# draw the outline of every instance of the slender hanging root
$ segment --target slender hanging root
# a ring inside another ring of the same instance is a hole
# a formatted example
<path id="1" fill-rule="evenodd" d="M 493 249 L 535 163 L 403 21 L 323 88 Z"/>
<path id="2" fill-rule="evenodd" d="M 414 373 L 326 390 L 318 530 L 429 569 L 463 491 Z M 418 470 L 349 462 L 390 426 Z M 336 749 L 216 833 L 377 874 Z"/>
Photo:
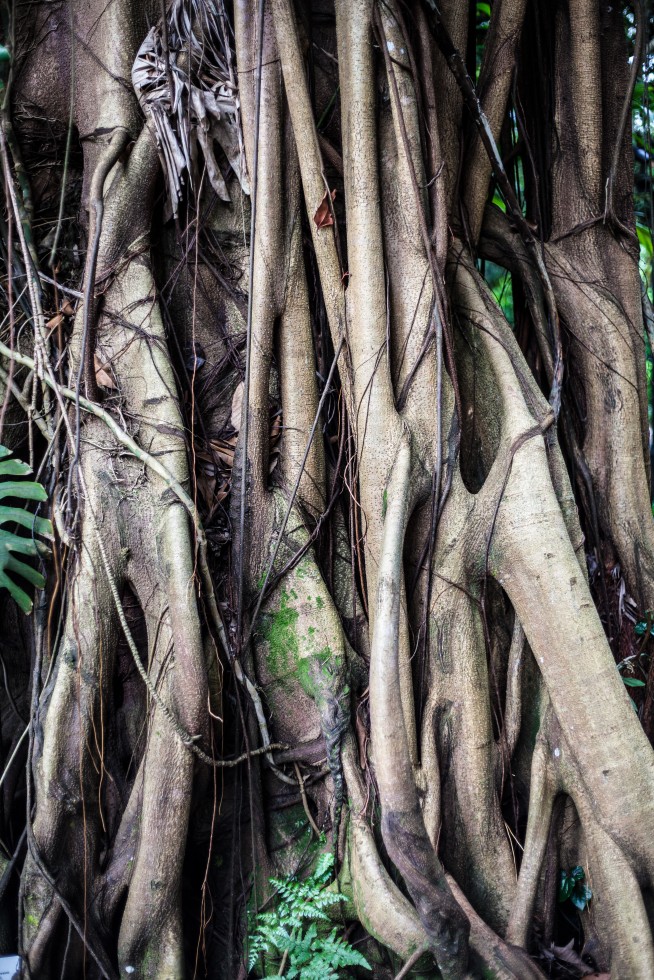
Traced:
<path id="1" fill-rule="evenodd" d="M 507 940 L 517 946 L 526 948 L 542 869 L 549 837 L 551 817 L 556 788 L 551 776 L 548 765 L 548 746 L 540 735 L 532 759 L 528 820 L 522 861 L 513 906 L 506 933 Z"/>

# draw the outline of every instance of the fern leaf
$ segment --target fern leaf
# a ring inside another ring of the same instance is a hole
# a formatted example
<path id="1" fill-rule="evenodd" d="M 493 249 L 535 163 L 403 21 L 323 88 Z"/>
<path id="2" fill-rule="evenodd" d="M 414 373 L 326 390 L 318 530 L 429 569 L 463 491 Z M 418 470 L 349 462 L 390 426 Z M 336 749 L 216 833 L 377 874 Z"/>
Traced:
<path id="1" fill-rule="evenodd" d="M 278 905 L 273 911 L 259 914 L 253 922 L 249 962 L 251 970 L 261 952 L 281 959 L 284 953 L 288 954 L 285 976 L 290 980 L 339 980 L 338 970 L 354 966 L 371 969 L 365 958 L 349 944 L 345 938 L 339 936 L 335 926 L 329 933 L 318 923 L 329 922 L 328 910 L 346 898 L 341 893 L 325 890 L 333 874 L 333 855 L 329 852 L 320 854 L 313 874 L 301 882 L 293 876 L 285 879 L 270 879 L 277 893 Z"/>

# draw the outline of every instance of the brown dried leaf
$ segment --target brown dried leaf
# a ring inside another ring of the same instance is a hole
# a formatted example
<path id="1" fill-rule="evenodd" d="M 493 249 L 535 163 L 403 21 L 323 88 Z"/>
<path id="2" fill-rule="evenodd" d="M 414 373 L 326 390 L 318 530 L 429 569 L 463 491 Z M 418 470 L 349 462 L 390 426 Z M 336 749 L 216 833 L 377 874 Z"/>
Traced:
<path id="1" fill-rule="evenodd" d="M 65 316 L 73 316 L 75 312 L 73 305 L 69 299 L 65 299 L 61 306 L 61 313 Z"/>
<path id="2" fill-rule="evenodd" d="M 63 324 L 64 320 L 64 315 L 60 313 L 50 319 L 46 324 L 46 328 L 49 330 L 53 330 L 57 328 Z"/>
<path id="3" fill-rule="evenodd" d="M 278 441 L 281 436 L 282 430 L 282 415 L 280 410 L 273 417 L 271 421 L 270 434 L 270 440 L 273 445 Z"/>
<path id="4" fill-rule="evenodd" d="M 234 452 L 233 448 L 217 442 L 213 441 L 211 443 L 212 448 L 223 464 L 230 468 L 233 466 Z"/>
<path id="5" fill-rule="evenodd" d="M 118 387 L 110 374 L 106 369 L 110 367 L 110 362 L 102 363 L 96 353 L 94 357 L 95 374 L 97 383 L 101 386 L 111 389 L 115 389 Z"/>
<path id="6" fill-rule="evenodd" d="M 216 481 L 214 477 L 204 474 L 197 477 L 197 486 L 206 504 L 210 507 L 214 500 Z"/>
<path id="7" fill-rule="evenodd" d="M 332 214 L 327 191 L 326 191 L 314 215 L 314 220 L 318 229 L 329 227 L 334 225 L 334 220 Z M 337 191 L 333 190 L 330 194 L 332 203 L 335 199 Z"/>
<path id="8" fill-rule="evenodd" d="M 588 976 L 593 974 L 593 969 L 585 963 L 581 957 L 574 949 L 574 940 L 572 940 L 565 946 L 558 946 L 552 943 L 549 951 L 558 959 L 575 967 L 584 976 Z"/>

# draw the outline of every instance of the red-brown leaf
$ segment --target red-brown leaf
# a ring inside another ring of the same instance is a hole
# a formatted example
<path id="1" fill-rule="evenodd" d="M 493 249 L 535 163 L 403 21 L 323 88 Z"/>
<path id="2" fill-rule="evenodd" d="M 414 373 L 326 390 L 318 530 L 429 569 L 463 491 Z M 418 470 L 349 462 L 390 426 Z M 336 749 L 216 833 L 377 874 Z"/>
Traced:
<path id="1" fill-rule="evenodd" d="M 98 385 L 111 389 L 116 389 L 117 385 L 107 369 L 110 367 L 110 361 L 103 365 L 96 353 L 94 356 L 95 374 Z"/>
<path id="2" fill-rule="evenodd" d="M 335 225 L 333 218 L 327 191 L 326 191 L 314 215 L 314 220 L 318 230 Z M 336 190 L 331 191 L 331 203 L 335 200 L 336 194 Z"/>
<path id="3" fill-rule="evenodd" d="M 46 328 L 51 331 L 56 329 L 63 324 L 64 320 L 64 316 L 61 314 L 55 314 L 46 324 Z"/>

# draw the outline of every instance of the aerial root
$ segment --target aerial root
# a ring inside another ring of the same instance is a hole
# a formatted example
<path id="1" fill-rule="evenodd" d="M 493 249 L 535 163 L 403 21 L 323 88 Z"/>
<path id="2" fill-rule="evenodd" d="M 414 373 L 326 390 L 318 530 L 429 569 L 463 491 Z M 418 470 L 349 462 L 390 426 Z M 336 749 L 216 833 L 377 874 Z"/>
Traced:
<path id="1" fill-rule="evenodd" d="M 641 884 L 633 868 L 621 849 L 601 827 L 595 817 L 593 805 L 583 793 L 574 793 L 574 801 L 581 820 L 584 840 L 588 849 L 589 882 L 593 891 L 592 911 L 594 928 L 613 977 L 646 980 L 654 976 L 654 947 L 649 920 L 641 892 Z"/>
<path id="2" fill-rule="evenodd" d="M 526 951 L 500 938 L 475 911 L 456 882 L 448 874 L 447 879 L 453 894 L 468 919 L 470 926 L 469 942 L 471 953 L 471 966 L 482 972 L 489 969 L 498 980 L 543 980 L 543 974 Z"/>
<path id="3" fill-rule="evenodd" d="M 533 752 L 532 762 L 528 818 L 524 850 L 515 896 L 506 934 L 507 941 L 517 946 L 526 948 L 535 905 L 541 871 L 547 847 L 554 800 L 557 788 L 550 775 L 548 763 L 547 747 L 540 737 Z"/>

